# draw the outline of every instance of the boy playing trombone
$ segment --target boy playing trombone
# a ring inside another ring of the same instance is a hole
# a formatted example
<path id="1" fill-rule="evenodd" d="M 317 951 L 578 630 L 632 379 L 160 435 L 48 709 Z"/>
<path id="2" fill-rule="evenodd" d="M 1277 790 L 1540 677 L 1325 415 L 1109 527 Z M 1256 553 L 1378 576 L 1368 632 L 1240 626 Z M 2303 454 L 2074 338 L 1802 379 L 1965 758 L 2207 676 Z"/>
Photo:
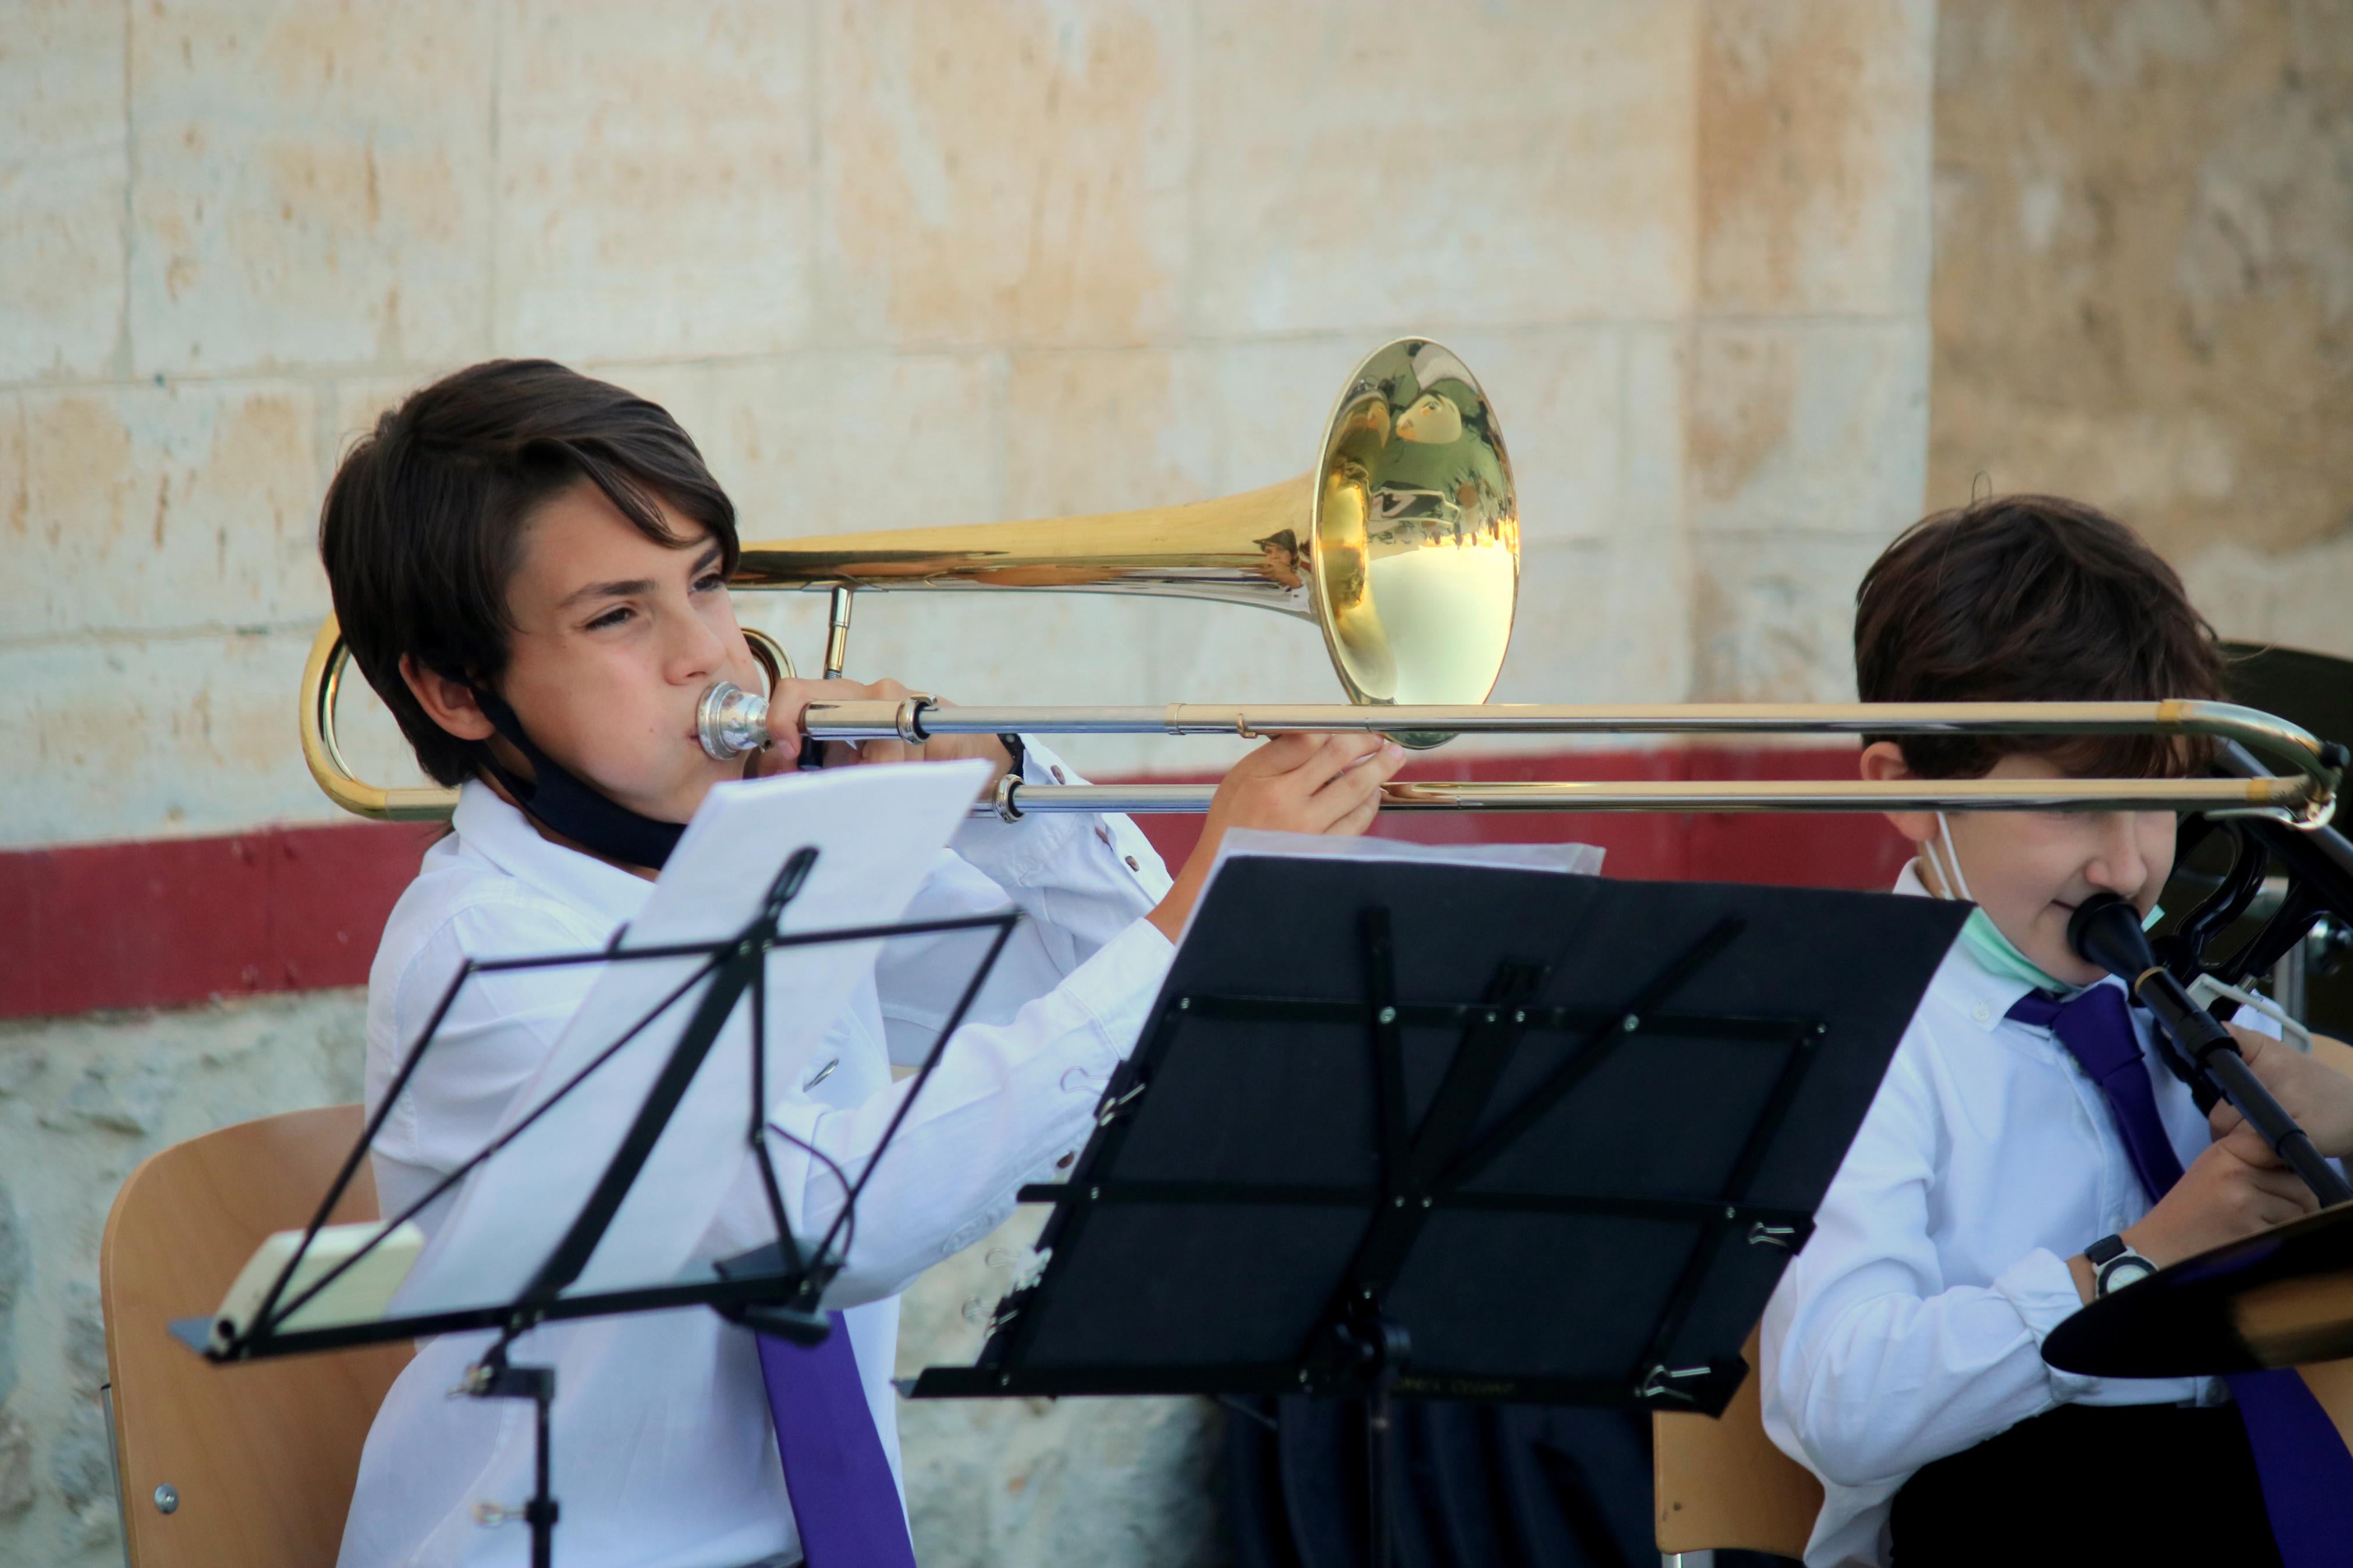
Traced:
<path id="1" fill-rule="evenodd" d="M 904 696 L 896 683 L 785 681 L 771 698 L 772 747 L 745 763 L 715 763 L 697 742 L 695 704 L 715 680 L 762 686 L 725 588 L 737 549 L 733 510 L 684 432 L 656 405 L 546 362 L 496 362 L 459 373 L 410 396 L 346 457 L 324 502 L 320 542 L 344 637 L 431 777 L 461 789 L 450 835 L 435 845 L 390 919 L 370 977 L 366 1084 L 370 1111 L 459 965 L 471 960 L 605 946 L 639 907 L 681 828 L 715 783 L 791 765 L 793 721 L 810 699 Z M 890 1390 L 898 1289 L 1007 1217 L 1018 1187 L 1066 1165 L 1089 1131 L 1099 1090 L 1134 1040 L 1223 831 L 1234 826 L 1351 835 L 1366 827 L 1403 753 L 1375 735 L 1294 736 L 1269 742 L 1237 763 L 1219 789 L 1198 847 L 1174 880 L 1125 818 L 1071 816 L 966 826 L 907 912 L 918 920 L 1018 906 L 1026 914 L 982 998 L 863 1194 L 848 1265 L 828 1298 L 848 1327 L 808 1353 L 810 1384 L 850 1393 L 828 1403 L 765 1389 L 753 1335 L 700 1310 L 539 1328 L 527 1349 L 557 1368 L 555 1464 L 567 1563 L 718 1568 L 757 1563 L 911 1563 Z M 443 1396 L 480 1345 L 465 1334 L 427 1342 L 391 1392 L 370 1434 L 343 1544 L 346 1565 L 520 1561 L 524 1533 L 478 1523 L 478 1509 L 508 1505 L 532 1442 L 528 1418 Z M 469 985 L 422 1066 L 392 1104 L 373 1154 L 382 1203 L 394 1213 L 482 1143 L 586 995 L 594 973 L 576 968 L 502 973 Z M 888 952 L 828 1037 L 829 1064 L 771 1105 L 786 1209 L 797 1229 L 821 1231 L 845 1199 L 839 1169 L 861 1166 L 902 1093 L 890 1068 L 922 1058 L 947 1014 L 953 980 Z M 770 1238 L 749 1181 L 695 1253 L 721 1257 Z M 997 739 L 933 740 L 912 753 L 1014 762 Z M 901 761 L 912 749 L 884 742 L 843 761 Z M 1033 742 L 1022 765 L 1044 779 L 1055 760 Z"/>

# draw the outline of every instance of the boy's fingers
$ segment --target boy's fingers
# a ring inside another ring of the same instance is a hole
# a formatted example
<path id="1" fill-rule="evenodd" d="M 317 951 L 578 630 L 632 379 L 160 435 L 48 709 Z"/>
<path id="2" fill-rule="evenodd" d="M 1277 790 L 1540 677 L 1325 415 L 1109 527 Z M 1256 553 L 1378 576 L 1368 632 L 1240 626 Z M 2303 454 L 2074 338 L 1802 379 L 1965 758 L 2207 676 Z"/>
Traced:
<path id="1" fill-rule="evenodd" d="M 1383 796 L 1376 790 L 1325 830 L 1329 833 L 1340 836 L 1355 836 L 1366 832 L 1377 817 Z"/>
<path id="2" fill-rule="evenodd" d="M 1285 781 L 1309 795 L 1320 791 L 1348 772 L 1352 765 L 1378 750 L 1382 741 L 1377 733 L 1335 731 L 1305 736 L 1314 744 Z"/>
<path id="3" fill-rule="evenodd" d="M 2302 1179 L 2288 1169 L 2251 1167 L 2245 1178 L 2267 1201 L 2263 1209 L 2274 1216 L 2266 1223 L 2282 1223 L 2317 1210 L 2317 1199 Z"/>
<path id="4" fill-rule="evenodd" d="M 820 680 L 797 679 L 779 681 L 771 693 L 767 724 L 771 743 L 787 745 L 797 749 L 802 737 L 801 718 L 808 703 L 818 700 L 857 700 L 867 695 L 864 684 L 842 679 Z"/>
<path id="5" fill-rule="evenodd" d="M 2215 1140 L 2216 1143 L 2244 1163 L 2258 1169 L 2287 1169 L 2284 1163 L 2263 1138 L 2241 1118 Z"/>
<path id="6" fill-rule="evenodd" d="M 1229 768 L 1228 776 L 1248 779 L 1275 777 L 1293 772 L 1313 752 L 1315 736 L 1303 733 L 1288 733 L 1268 740 L 1246 754 Z"/>
<path id="7" fill-rule="evenodd" d="M 2320 1207 L 2320 1201 L 2317 1195 L 2301 1177 L 2289 1173 L 2282 1173 L 2284 1178 L 2283 1184 L 2286 1197 L 2295 1205 L 2299 1215 L 2314 1213 Z"/>
<path id="8" fill-rule="evenodd" d="M 2257 1210 L 2256 1218 L 2266 1228 L 2295 1223 L 2316 1210 L 2311 1203 L 2299 1204 L 2285 1196 L 2266 1194 Z"/>
<path id="9" fill-rule="evenodd" d="M 1326 833 L 1361 833 L 1380 809 L 1384 797 L 1382 786 L 1399 763 L 1377 754 L 1341 774 L 1310 799 L 1309 805 L 1324 807 L 1319 831 Z"/>
<path id="10" fill-rule="evenodd" d="M 1318 791 L 1339 789 L 1350 793 L 1377 787 L 1403 764 L 1404 750 L 1377 734 L 1331 734 L 1314 761 L 1301 771 L 1303 778 L 1320 774 L 1313 787 Z"/>
<path id="11" fill-rule="evenodd" d="M 921 749 L 896 739 L 879 738 L 846 744 L 852 762 L 865 763 L 880 763 L 902 762 L 923 755 Z"/>

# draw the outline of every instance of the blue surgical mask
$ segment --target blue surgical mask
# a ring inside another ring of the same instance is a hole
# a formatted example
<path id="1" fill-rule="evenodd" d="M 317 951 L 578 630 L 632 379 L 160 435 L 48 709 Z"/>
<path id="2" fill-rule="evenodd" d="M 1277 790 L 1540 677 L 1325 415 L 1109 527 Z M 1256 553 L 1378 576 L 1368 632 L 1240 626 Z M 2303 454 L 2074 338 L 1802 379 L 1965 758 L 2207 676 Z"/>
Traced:
<path id="1" fill-rule="evenodd" d="M 2069 998 L 2086 988 L 2058 980 L 2038 966 L 2000 931 L 1981 906 L 1972 910 L 1958 938 L 1973 962 L 1991 975 L 2022 983 L 2033 988 Z M 1958 862 L 1944 813 L 1937 816 L 1943 853 L 1940 857 L 1934 843 L 1923 847 L 1938 873 L 1938 880 L 1947 890 L 1944 896 L 1971 900 L 1971 895 Z M 2152 909 L 2144 918 L 2144 929 L 2151 928 L 2163 916 L 2161 906 Z"/>

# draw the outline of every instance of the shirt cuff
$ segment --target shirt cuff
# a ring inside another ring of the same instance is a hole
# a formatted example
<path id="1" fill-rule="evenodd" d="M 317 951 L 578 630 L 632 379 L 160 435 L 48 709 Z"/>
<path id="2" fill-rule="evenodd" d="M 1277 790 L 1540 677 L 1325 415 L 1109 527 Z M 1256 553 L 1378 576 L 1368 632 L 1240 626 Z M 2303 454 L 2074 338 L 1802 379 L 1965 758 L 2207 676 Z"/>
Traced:
<path id="1" fill-rule="evenodd" d="M 2039 1350 L 2050 1333 L 2085 1305 L 2067 1262 L 2046 1249 L 2037 1248 L 2006 1270 L 1992 1282 L 1992 1289 L 2011 1305 L 2021 1317 Z M 2073 1400 L 2093 1387 L 2098 1379 L 2053 1367 L 2046 1362 L 2044 1365 L 2053 1396 L 2062 1401 Z"/>

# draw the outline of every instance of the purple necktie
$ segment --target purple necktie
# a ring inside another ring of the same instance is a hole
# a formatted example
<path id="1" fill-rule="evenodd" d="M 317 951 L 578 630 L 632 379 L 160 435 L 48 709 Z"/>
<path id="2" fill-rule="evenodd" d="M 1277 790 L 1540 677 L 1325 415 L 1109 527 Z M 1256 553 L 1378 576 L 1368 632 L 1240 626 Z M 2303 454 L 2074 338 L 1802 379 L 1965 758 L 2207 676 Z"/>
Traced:
<path id="1" fill-rule="evenodd" d="M 2227 1375 L 2253 1452 L 2268 1518 L 2284 1568 L 2353 1564 L 2353 1454 L 2303 1379 L 2291 1369 Z M 2132 1164 L 2153 1201 L 2163 1196 L 2183 1173 L 2158 1114 L 2150 1076 L 2121 988 L 2101 984 L 2063 1004 L 2031 991 L 2009 1011 L 2009 1018 L 2050 1029 L 2106 1097 Z"/>
<path id="2" fill-rule="evenodd" d="M 823 1342 L 807 1348 L 766 1334 L 756 1337 L 763 1376 L 807 1568 L 916 1568 L 904 1513 L 858 1368 L 842 1313 L 828 1313 L 832 1331 Z"/>

